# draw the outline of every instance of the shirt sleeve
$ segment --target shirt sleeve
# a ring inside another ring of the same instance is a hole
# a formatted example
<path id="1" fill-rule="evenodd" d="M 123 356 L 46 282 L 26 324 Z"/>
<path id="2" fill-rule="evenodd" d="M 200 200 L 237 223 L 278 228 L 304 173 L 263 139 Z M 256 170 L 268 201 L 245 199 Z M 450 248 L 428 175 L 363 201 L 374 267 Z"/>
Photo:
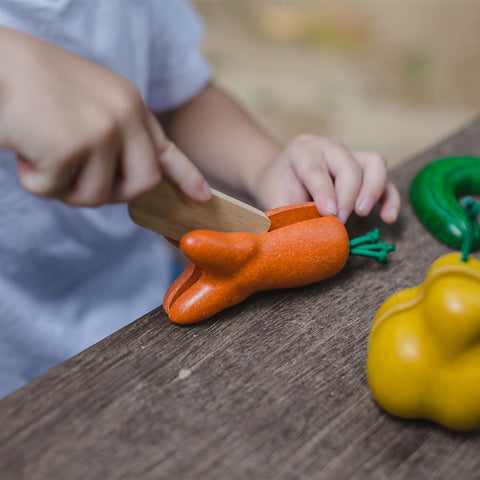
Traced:
<path id="1" fill-rule="evenodd" d="M 201 51 L 201 44 L 204 33 L 204 26 L 198 14 L 192 5 L 183 0 L 161 0 L 156 2 L 156 15 L 152 15 L 154 37 L 150 54 L 151 59 L 150 63 L 151 69 L 147 97 L 147 103 L 153 111 L 160 113 L 179 106 L 191 99 L 202 90 L 211 78 L 211 69 Z"/>

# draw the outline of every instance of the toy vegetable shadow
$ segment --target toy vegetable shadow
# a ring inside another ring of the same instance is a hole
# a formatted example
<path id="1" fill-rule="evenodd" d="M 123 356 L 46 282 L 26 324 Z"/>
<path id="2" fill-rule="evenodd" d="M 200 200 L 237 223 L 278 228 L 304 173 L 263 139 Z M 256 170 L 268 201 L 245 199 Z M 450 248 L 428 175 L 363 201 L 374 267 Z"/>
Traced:
<path id="1" fill-rule="evenodd" d="M 349 254 L 370 256 L 385 264 L 387 253 L 395 247 L 379 241 L 379 232 L 376 230 L 349 243 L 348 235 L 344 226 L 336 217 L 320 217 L 313 202 L 279 208 L 266 212 L 272 223 L 269 231 L 263 234 L 227 233 L 205 230 L 192 231 L 182 238 L 179 246 L 191 262 L 185 270 L 174 282 L 166 293 L 163 306 L 172 321 L 179 324 L 191 324 L 205 319 L 224 309 L 242 301 L 253 293 L 264 290 L 297 287 L 324 280 L 338 273 L 346 264 Z"/>

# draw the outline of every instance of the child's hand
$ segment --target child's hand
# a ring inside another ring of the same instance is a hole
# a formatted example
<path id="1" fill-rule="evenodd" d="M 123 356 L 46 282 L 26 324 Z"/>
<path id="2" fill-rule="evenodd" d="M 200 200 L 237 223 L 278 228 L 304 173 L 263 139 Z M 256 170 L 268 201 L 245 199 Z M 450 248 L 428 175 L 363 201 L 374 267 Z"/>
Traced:
<path id="1" fill-rule="evenodd" d="M 336 215 L 344 223 L 353 210 L 360 216 L 368 215 L 377 202 L 381 203 L 380 215 L 383 221 L 391 223 L 396 220 L 400 206 L 400 197 L 396 188 L 387 181 L 387 173 L 385 161 L 379 154 L 372 152 L 351 152 L 339 142 L 333 139 L 311 135 L 301 135 L 295 139 L 271 162 L 265 165 L 258 175 L 254 188 L 256 198 L 264 208 L 272 208 L 283 205 L 304 202 L 313 199 L 321 215 Z"/>
<path id="2" fill-rule="evenodd" d="M 96 206 L 104 203 L 126 201 L 155 186 L 164 174 L 171 178 L 188 195 L 195 200 L 204 201 L 210 197 L 209 188 L 199 171 L 167 138 L 159 123 L 145 105 L 137 88 L 127 80 L 117 74 L 47 43 L 16 31 L 0 27 L 0 60 L 2 67 L 0 78 L 0 145 L 12 150 L 18 154 L 18 170 L 20 182 L 29 192 L 41 196 L 56 198 L 74 206 Z"/>

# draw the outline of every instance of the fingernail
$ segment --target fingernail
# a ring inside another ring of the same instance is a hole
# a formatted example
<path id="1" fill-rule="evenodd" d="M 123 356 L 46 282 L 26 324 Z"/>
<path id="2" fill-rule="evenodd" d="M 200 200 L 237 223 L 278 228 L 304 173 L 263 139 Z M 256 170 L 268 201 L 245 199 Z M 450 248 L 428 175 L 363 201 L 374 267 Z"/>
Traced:
<path id="1" fill-rule="evenodd" d="M 356 204 L 356 210 L 358 214 L 362 215 L 366 215 L 370 212 L 373 207 L 374 203 L 373 199 L 370 197 L 362 197 L 364 198 L 359 198 Z"/>
<path id="2" fill-rule="evenodd" d="M 210 199 L 211 195 L 211 190 L 209 184 L 205 181 L 203 182 L 202 191 L 202 195 L 205 200 L 206 200 Z"/>
<path id="3" fill-rule="evenodd" d="M 328 212 L 332 214 L 332 215 L 336 215 L 338 210 L 337 204 L 336 204 L 335 200 L 330 198 L 330 199 L 327 200 L 326 205 Z"/>
<path id="4" fill-rule="evenodd" d="M 346 210 L 342 209 L 339 211 L 338 218 L 343 224 L 347 221 L 348 217 L 348 212 Z"/>
<path id="5" fill-rule="evenodd" d="M 398 213 L 397 209 L 393 208 L 391 208 L 386 212 L 385 219 L 386 221 L 391 223 L 395 221 L 398 215 Z"/>

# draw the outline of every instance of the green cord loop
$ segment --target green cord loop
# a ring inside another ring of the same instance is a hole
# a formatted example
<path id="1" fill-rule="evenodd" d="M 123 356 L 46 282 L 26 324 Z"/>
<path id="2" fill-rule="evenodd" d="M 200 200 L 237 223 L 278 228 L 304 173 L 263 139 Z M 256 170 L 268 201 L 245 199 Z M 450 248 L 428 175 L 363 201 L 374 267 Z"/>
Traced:
<path id="1" fill-rule="evenodd" d="M 477 216 L 480 212 L 480 202 L 476 202 L 470 197 L 466 197 L 462 199 L 461 203 L 467 213 L 469 220 L 469 222 L 466 233 L 462 242 L 461 251 L 462 255 L 461 262 L 467 262 L 470 254 L 473 250 L 474 235 L 474 231 L 478 224 Z"/>

